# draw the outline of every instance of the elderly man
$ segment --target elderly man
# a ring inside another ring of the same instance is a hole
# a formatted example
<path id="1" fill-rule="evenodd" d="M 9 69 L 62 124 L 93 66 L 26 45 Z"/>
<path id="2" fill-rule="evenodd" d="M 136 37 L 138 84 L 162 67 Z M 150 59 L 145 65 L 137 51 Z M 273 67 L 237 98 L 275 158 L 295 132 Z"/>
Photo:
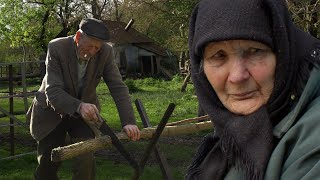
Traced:
<path id="1" fill-rule="evenodd" d="M 118 69 L 112 58 L 112 50 L 110 46 L 105 43 L 109 38 L 108 28 L 99 20 L 91 18 L 86 18 L 81 21 L 78 32 L 73 36 L 65 37 L 52 40 L 48 46 L 48 51 L 46 59 L 46 73 L 41 86 L 34 99 L 28 113 L 30 120 L 30 130 L 31 134 L 38 143 L 38 166 L 35 172 L 35 179 L 58 179 L 57 174 L 60 163 L 51 162 L 50 157 L 52 149 L 59 146 L 64 146 L 66 134 L 67 132 L 71 138 L 72 142 L 76 142 L 92 138 L 94 138 L 94 133 L 87 124 L 98 120 L 97 114 L 100 108 L 96 93 L 96 88 L 102 76 L 107 85 L 117 107 L 123 129 L 126 134 L 134 141 L 140 139 L 140 132 L 136 124 L 127 86 L 123 82 Z M 89 153 L 78 157 L 75 162 L 73 179 L 95 179 L 95 162 L 93 153 Z"/>

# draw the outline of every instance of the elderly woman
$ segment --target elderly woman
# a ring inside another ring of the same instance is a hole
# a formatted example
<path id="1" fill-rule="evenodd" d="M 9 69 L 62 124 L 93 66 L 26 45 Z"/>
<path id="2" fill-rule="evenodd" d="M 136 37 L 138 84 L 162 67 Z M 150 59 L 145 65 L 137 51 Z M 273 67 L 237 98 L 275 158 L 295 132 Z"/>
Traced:
<path id="1" fill-rule="evenodd" d="M 319 40 L 300 30 L 292 22 L 284 0 L 202 0 L 195 8 L 192 15 L 190 24 L 189 41 L 193 82 L 202 108 L 209 114 L 215 127 L 213 133 L 206 136 L 186 174 L 186 179 L 271 179 L 320 179 L 320 74 L 319 70 L 320 58 L 320 47 Z"/>

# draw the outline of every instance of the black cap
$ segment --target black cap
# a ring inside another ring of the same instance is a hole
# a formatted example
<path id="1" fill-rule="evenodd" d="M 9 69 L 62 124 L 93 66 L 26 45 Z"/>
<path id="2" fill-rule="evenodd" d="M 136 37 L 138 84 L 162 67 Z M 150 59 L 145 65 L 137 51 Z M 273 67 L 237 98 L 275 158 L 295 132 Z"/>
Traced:
<path id="1" fill-rule="evenodd" d="M 85 34 L 89 36 L 100 40 L 105 41 L 109 40 L 110 36 L 109 37 L 109 32 L 105 24 L 100 20 L 93 18 L 85 18 L 80 22 L 79 27 Z"/>

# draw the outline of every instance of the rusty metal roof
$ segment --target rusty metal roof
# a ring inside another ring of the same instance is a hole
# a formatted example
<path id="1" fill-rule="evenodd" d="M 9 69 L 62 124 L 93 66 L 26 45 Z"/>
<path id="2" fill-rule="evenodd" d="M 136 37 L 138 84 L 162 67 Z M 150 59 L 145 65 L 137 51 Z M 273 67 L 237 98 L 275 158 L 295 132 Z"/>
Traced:
<path id="1" fill-rule="evenodd" d="M 145 35 L 141 33 L 132 27 L 127 31 L 125 31 L 126 24 L 123 22 L 113 21 L 103 20 L 109 30 L 111 39 L 110 38 L 110 42 L 116 44 L 120 45 L 125 44 L 131 44 L 138 47 L 142 48 L 148 51 L 152 52 L 161 56 L 167 56 L 166 49 L 158 45 L 151 39 Z"/>

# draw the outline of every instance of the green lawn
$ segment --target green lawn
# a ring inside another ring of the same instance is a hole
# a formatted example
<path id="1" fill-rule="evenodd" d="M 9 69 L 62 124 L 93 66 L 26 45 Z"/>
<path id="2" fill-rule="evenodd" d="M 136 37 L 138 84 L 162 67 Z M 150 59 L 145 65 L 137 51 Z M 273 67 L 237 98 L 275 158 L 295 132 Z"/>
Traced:
<path id="1" fill-rule="evenodd" d="M 197 116 L 197 100 L 194 94 L 193 86 L 189 84 L 186 92 L 179 92 L 182 84 L 182 79 L 177 76 L 171 81 L 166 81 L 149 78 L 137 80 L 133 80 L 129 79 L 125 81 L 129 88 L 132 101 L 139 99 L 142 101 L 152 125 L 157 125 L 161 119 L 167 107 L 171 103 L 175 103 L 176 107 L 169 121 L 171 122 Z M 188 140 L 193 138 L 200 139 L 206 132 L 181 137 L 182 140 L 174 138 L 165 140 L 160 139 L 159 145 L 163 153 L 166 157 L 171 168 L 174 179 L 182 179 L 186 168 L 190 162 L 198 144 Z M 36 165 L 36 155 L 28 155 L 23 157 L 12 160 L 4 160 L 0 161 L 0 179 L 32 179 L 32 175 Z M 98 155 L 97 158 L 97 179 L 112 179 L 116 180 L 125 179 L 131 179 L 133 172 L 132 168 L 124 161 L 116 161 L 111 158 Z M 105 84 L 101 82 L 97 90 L 102 108 L 101 114 L 107 121 L 110 126 L 117 132 L 121 130 L 120 124 L 116 108 Z M 36 146 L 29 134 L 28 129 L 21 127 L 16 127 L 15 135 L 17 140 L 15 147 L 16 154 L 30 152 L 36 150 Z M 160 169 L 152 154 L 145 168 L 141 179 L 163 179 Z M 0 159 L 9 156 L 10 148 L 8 141 L 8 137 L 9 127 L 0 127 Z M 137 157 L 135 157 L 138 161 L 149 141 L 140 141 L 138 142 L 132 142 L 124 143 L 127 149 Z M 69 160 L 64 162 L 59 173 L 60 179 L 71 179 L 71 170 L 72 162 Z M 19 111 L 23 110 L 23 103 L 22 99 L 14 98 L 14 107 L 15 111 Z M 0 99 L 0 107 L 8 109 L 8 99 Z M 142 128 L 142 123 L 133 101 L 136 117 L 139 128 Z M 5 95 L 1 92 L 7 91 L 7 87 L 0 87 L 0 96 Z M 8 123 L 8 118 L 0 118 L 0 123 Z M 38 86 L 32 86 L 27 90 L 33 90 L 38 88 Z M 24 121 L 24 116 L 17 116 L 20 120 Z M 21 91 L 21 88 L 16 87 L 14 91 Z M 28 98 L 30 103 L 33 98 Z M 121 156 L 117 153 L 116 156 Z"/>

